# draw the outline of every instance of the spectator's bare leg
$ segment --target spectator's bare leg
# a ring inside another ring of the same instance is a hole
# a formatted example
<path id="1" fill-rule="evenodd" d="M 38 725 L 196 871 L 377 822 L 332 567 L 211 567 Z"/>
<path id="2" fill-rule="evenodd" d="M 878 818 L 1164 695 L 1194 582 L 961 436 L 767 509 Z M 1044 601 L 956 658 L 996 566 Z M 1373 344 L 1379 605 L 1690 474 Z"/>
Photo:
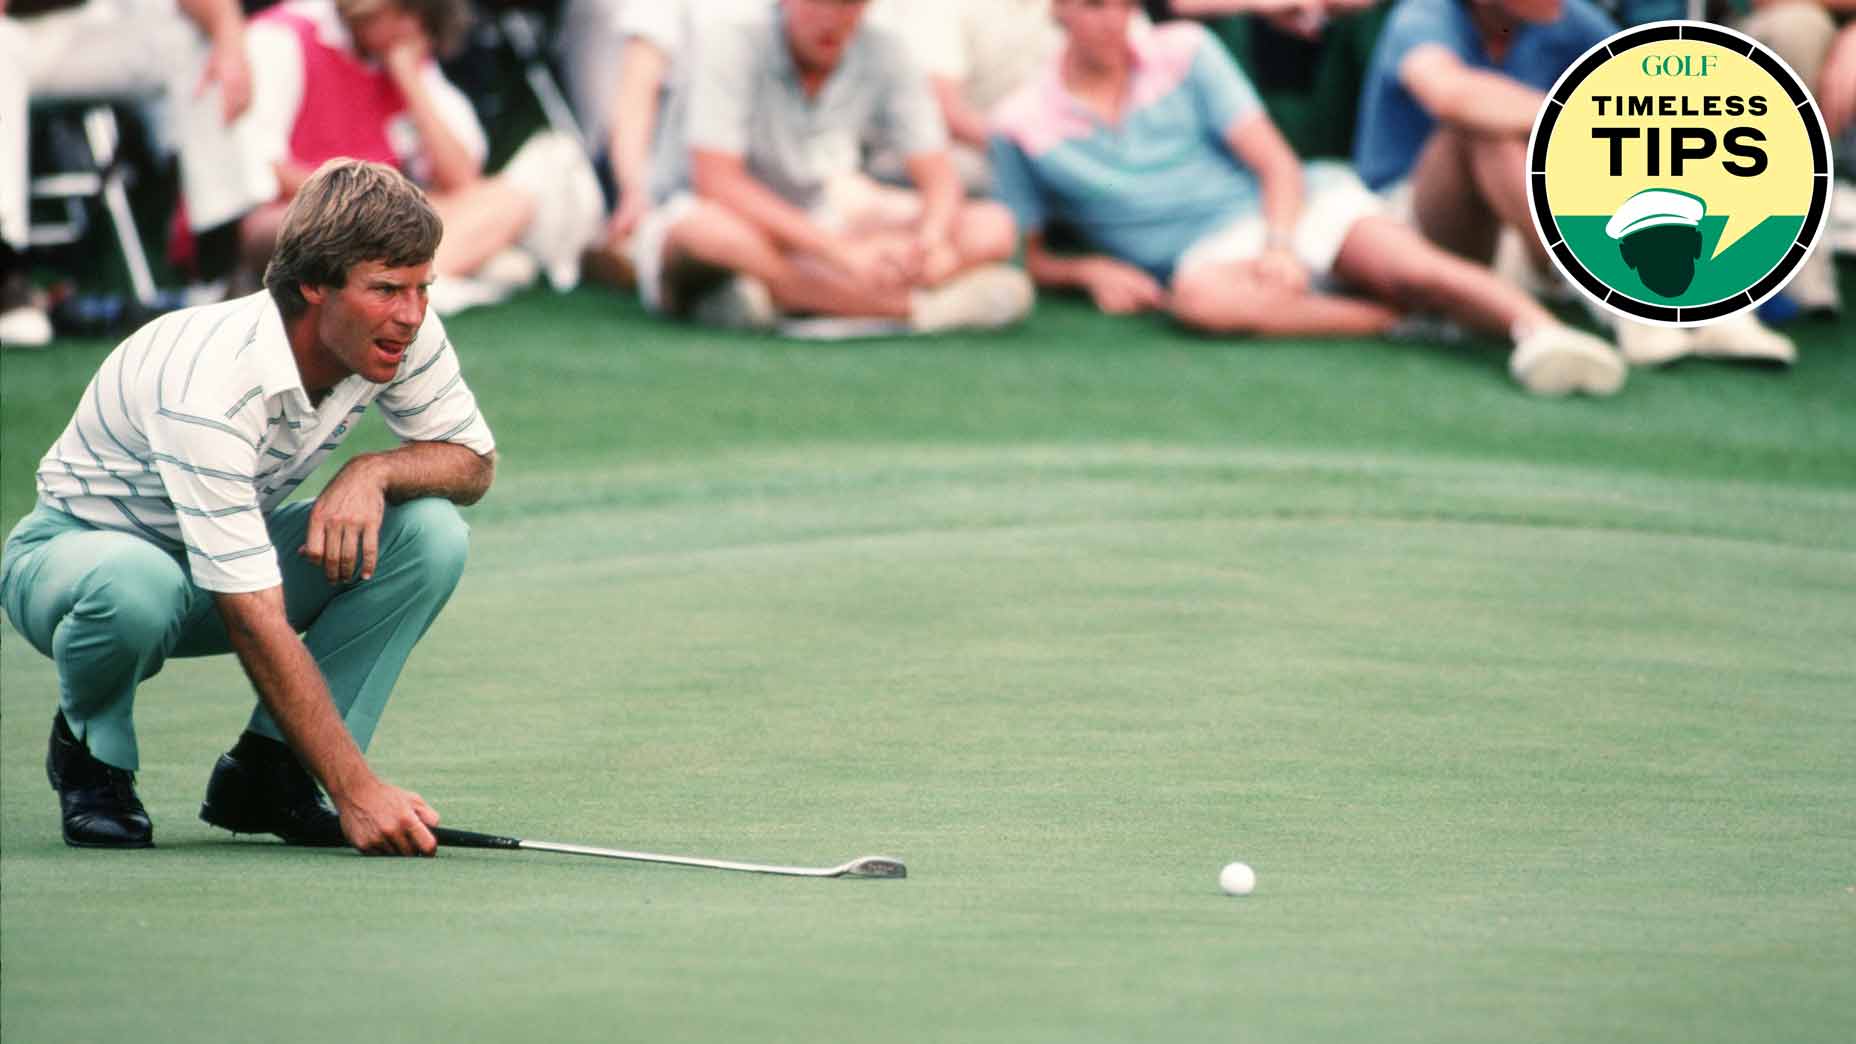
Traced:
<path id="1" fill-rule="evenodd" d="M 1413 169 L 1411 185 L 1414 224 L 1426 238 L 1458 256 L 1485 263 L 1493 258 L 1499 230 L 1496 214 L 1480 194 L 1471 165 L 1469 137 L 1450 128 L 1440 126 L 1425 144 Z"/>
<path id="2" fill-rule="evenodd" d="M 492 257 L 517 241 L 533 217 L 536 205 L 532 197 L 512 183 L 499 177 L 480 181 L 462 190 L 430 196 L 431 202 L 444 224 L 444 235 L 434 260 L 436 275 L 470 275 Z"/>
<path id="3" fill-rule="evenodd" d="M 872 291 L 819 262 L 798 261 L 785 256 L 765 234 L 723 207 L 704 202 L 677 224 L 665 239 L 665 309 L 675 315 L 729 271 L 761 280 L 783 312 L 833 316 L 907 318 L 910 304 L 907 289 Z"/>
<path id="4" fill-rule="evenodd" d="M 1276 337 L 1371 336 L 1389 331 L 1401 318 L 1401 313 L 1382 304 L 1310 291 L 1295 293 L 1266 288 L 1257 282 L 1249 262 L 1196 265 L 1176 275 L 1170 291 L 1172 313 L 1182 324 L 1204 331 L 1223 334 L 1251 334 Z"/>
<path id="5" fill-rule="evenodd" d="M 1389 217 L 1376 216 L 1359 219 L 1350 229 L 1334 265 L 1334 274 L 1346 283 L 1399 308 L 1443 314 L 1476 329 L 1502 337 L 1555 321 L 1552 316 L 1526 293 L 1495 276 L 1488 268 L 1441 249 L 1409 226 Z"/>
<path id="6" fill-rule="evenodd" d="M 1469 136 L 1468 151 L 1473 178 L 1480 196 L 1503 223 L 1515 229 L 1536 265 L 1544 271 L 1551 264 L 1546 249 L 1534 228 L 1528 201 L 1527 144 L 1525 139 L 1512 136 Z"/>

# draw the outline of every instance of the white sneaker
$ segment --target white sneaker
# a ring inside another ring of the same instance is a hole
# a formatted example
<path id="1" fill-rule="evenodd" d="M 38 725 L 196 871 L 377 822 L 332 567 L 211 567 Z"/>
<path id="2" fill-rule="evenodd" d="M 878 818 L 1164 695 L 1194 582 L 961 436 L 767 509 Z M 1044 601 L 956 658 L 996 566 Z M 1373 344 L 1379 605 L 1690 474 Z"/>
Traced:
<path id="1" fill-rule="evenodd" d="M 53 338 L 53 328 L 46 311 L 32 304 L 23 304 L 0 313 L 0 348 L 11 349 L 40 349 L 49 346 Z"/>
<path id="2" fill-rule="evenodd" d="M 1796 348 L 1791 339 L 1765 326 L 1752 313 L 1741 313 L 1730 318 L 1696 328 L 1693 332 L 1695 354 L 1704 358 L 1768 363 L 1789 366 L 1796 361 Z"/>
<path id="3" fill-rule="evenodd" d="M 768 331 L 773 329 L 781 317 L 767 287 L 759 280 L 746 276 L 735 276 L 719 287 L 698 298 L 691 307 L 690 318 L 701 325 L 745 331 Z"/>
<path id="4" fill-rule="evenodd" d="M 911 304 L 910 323 L 916 332 L 929 333 L 962 329 L 997 329 L 1020 321 L 1030 312 L 1035 294 L 1031 280 L 1023 270 L 1004 264 L 987 264 L 963 273 L 938 286 L 914 291 Z"/>
<path id="5" fill-rule="evenodd" d="M 1616 321 L 1615 333 L 1617 346 L 1630 364 L 1642 367 L 1661 366 L 1691 354 L 1694 350 L 1693 331 L 1685 328 L 1657 325 L 1619 317 Z"/>
<path id="6" fill-rule="evenodd" d="M 1783 296 L 1806 312 L 1823 312 L 1838 313 L 1841 309 L 1841 299 L 1833 253 L 1828 246 L 1820 244 L 1816 251 L 1798 270 L 1782 292 Z"/>
<path id="7" fill-rule="evenodd" d="M 441 317 L 448 317 L 470 308 L 498 304 L 510 296 L 509 287 L 471 277 L 447 276 L 435 280 L 428 293 L 428 306 Z"/>
<path id="8" fill-rule="evenodd" d="M 1516 345 L 1509 359 L 1510 375 L 1531 393 L 1546 396 L 1560 396 L 1576 392 L 1606 397 L 1617 392 L 1625 381 L 1627 366 L 1609 344 L 1594 336 L 1556 322 L 1534 331 Z"/>
<path id="9" fill-rule="evenodd" d="M 473 274 L 474 279 L 508 288 L 511 292 L 525 289 L 532 285 L 540 274 L 540 263 L 525 250 L 512 247 L 498 252 L 482 264 Z"/>

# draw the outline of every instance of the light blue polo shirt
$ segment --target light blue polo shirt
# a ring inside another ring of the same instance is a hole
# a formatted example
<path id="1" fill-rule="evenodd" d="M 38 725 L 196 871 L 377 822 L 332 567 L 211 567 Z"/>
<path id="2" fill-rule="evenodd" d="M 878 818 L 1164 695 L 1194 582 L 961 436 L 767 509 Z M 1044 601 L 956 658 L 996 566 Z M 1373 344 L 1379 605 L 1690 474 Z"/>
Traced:
<path id="1" fill-rule="evenodd" d="M 1363 181 L 1376 192 L 1408 176 L 1436 124 L 1399 79 L 1398 66 L 1415 47 L 1433 43 L 1444 46 L 1470 67 L 1498 72 L 1544 92 L 1587 50 L 1617 31 L 1610 18 L 1586 0 L 1566 0 L 1560 19 L 1548 24 L 1521 23 L 1515 31 L 1513 43 L 1499 64 L 1490 61 L 1468 11 L 1468 0 L 1400 0 L 1386 21 L 1366 73 L 1353 152 L 1354 165 Z"/>
<path id="2" fill-rule="evenodd" d="M 1256 177 L 1231 154 L 1224 136 L 1235 124 L 1263 110 L 1255 90 L 1216 39 L 1198 23 L 1180 22 L 1150 27 L 1138 24 L 1129 35 L 1134 61 L 1129 89 L 1131 100 L 1119 124 L 1110 125 L 1069 94 L 1061 79 L 1061 55 L 994 110 L 991 155 L 997 193 L 1027 235 L 1057 222 L 1079 234 L 1092 246 L 1167 280 L 1176 261 L 1195 241 L 1260 206 Z"/>

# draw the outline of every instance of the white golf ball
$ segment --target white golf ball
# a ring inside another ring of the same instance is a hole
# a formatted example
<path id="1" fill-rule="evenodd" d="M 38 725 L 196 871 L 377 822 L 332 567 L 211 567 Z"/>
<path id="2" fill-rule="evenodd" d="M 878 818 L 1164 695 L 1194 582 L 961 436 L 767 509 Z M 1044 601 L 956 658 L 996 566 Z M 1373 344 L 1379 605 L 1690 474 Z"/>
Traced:
<path id="1" fill-rule="evenodd" d="M 1219 884 L 1225 894 L 1235 896 L 1243 896 L 1251 894 L 1256 884 L 1256 874 L 1250 866 L 1241 862 L 1233 862 L 1222 868 L 1219 877 Z"/>

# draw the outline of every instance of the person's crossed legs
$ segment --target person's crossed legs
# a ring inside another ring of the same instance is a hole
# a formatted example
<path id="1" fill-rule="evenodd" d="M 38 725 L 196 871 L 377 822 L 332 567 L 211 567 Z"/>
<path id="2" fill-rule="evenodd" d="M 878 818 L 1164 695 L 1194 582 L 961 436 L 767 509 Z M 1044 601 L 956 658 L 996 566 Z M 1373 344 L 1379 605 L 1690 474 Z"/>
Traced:
<path id="1" fill-rule="evenodd" d="M 968 201 L 959 206 L 945 254 L 908 259 L 915 249 L 922 208 L 917 194 L 856 178 L 836 187 L 814 218 L 852 242 L 856 250 L 896 261 L 895 277 L 881 282 L 859 279 L 822 258 L 784 251 L 769 235 L 721 204 L 679 195 L 646 218 L 634 240 L 640 287 L 649 308 L 668 314 L 686 314 L 697 300 L 738 275 L 763 284 L 776 308 L 788 314 L 920 321 L 937 302 L 933 292 L 1010 258 L 1015 250 L 1015 228 L 1008 210 L 992 201 Z M 1011 285 L 1016 304 L 997 316 L 1001 322 L 1018 317 L 1029 304 L 1029 287 L 1020 272 L 994 269 L 985 282 Z"/>

